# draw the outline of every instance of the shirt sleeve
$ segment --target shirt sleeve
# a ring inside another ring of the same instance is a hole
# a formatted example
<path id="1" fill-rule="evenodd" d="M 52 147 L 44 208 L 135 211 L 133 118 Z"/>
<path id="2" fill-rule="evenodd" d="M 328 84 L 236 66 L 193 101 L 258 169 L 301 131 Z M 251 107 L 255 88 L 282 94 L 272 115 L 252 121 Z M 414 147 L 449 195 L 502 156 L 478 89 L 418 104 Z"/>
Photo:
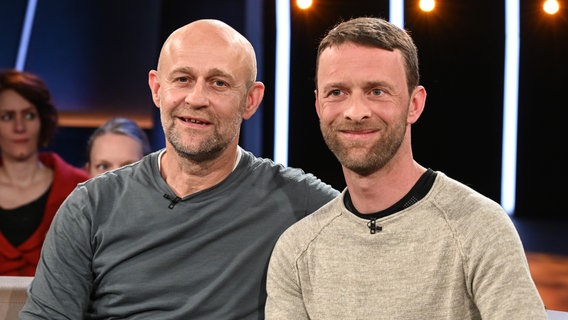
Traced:
<path id="1" fill-rule="evenodd" d="M 519 235 L 505 212 L 493 210 L 485 210 L 481 209 L 474 217 L 482 223 L 470 223 L 470 239 L 465 242 L 468 259 L 466 264 L 471 293 L 483 319 L 546 319 L 546 310 L 531 276 L 525 253 Z"/>
<path id="2" fill-rule="evenodd" d="M 36 274 L 28 290 L 28 299 L 20 314 L 20 320 L 35 319 L 83 319 L 89 302 L 93 278 L 91 264 L 93 253 L 90 239 L 91 229 L 91 222 L 85 208 L 89 200 L 87 191 L 85 187 L 79 187 L 67 198 L 57 212 L 46 236 Z"/>
<path id="3" fill-rule="evenodd" d="M 301 196 L 305 197 L 307 213 L 305 214 L 310 214 L 340 195 L 340 192 L 311 174 L 307 174 L 304 183 L 305 192 L 297 193 Z"/>
<path id="4" fill-rule="evenodd" d="M 291 248 L 288 236 L 289 232 L 285 232 L 275 245 L 269 264 L 267 276 L 267 300 L 265 308 L 265 316 L 267 320 L 285 319 L 296 320 L 309 319 L 303 300 L 302 293 L 302 289 L 299 282 L 298 271 L 295 265 L 295 251 Z"/>

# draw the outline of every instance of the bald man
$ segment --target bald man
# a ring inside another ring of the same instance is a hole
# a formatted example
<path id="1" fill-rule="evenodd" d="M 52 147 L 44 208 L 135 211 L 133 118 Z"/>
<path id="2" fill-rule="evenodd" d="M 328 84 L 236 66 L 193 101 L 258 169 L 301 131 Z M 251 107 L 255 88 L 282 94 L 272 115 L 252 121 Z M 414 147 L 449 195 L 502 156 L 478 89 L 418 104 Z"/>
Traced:
<path id="1" fill-rule="evenodd" d="M 256 79 L 256 59 L 253 47 L 241 34 L 223 22 L 215 20 L 199 20 L 182 27 L 171 34 L 162 47 L 156 70 L 150 70 L 148 80 L 154 102 L 159 111 L 166 138 L 166 148 L 150 154 L 138 162 L 103 174 L 78 186 L 59 210 L 47 236 L 35 278 L 30 288 L 28 300 L 21 313 L 21 319 L 260 319 L 264 319 L 266 269 L 273 246 L 280 234 L 290 225 L 336 197 L 339 192 L 312 175 L 295 168 L 286 168 L 254 155 L 238 146 L 241 123 L 255 113 L 263 97 L 264 85 Z"/>

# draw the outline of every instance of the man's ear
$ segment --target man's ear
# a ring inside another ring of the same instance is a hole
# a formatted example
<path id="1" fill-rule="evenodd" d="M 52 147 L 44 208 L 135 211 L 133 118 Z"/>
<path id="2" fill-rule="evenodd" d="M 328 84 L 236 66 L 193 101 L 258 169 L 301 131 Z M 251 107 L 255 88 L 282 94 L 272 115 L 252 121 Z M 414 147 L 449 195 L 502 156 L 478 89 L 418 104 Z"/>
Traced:
<path id="1" fill-rule="evenodd" d="M 407 119 L 407 123 L 412 124 L 416 122 L 419 118 L 424 110 L 426 98 L 427 94 L 425 88 L 422 86 L 418 86 L 414 89 L 410 98 L 409 109 Z"/>
<path id="2" fill-rule="evenodd" d="M 315 106 L 316 112 L 319 118 L 321 119 L 321 115 L 320 112 L 321 112 L 319 103 L 318 98 L 318 93 L 317 89 L 314 90 L 315 102 Z"/>
<path id="3" fill-rule="evenodd" d="M 158 75 L 156 70 L 150 70 L 148 76 L 148 83 L 151 91 L 153 102 L 159 109 L 160 105 L 159 91 L 160 85 Z"/>
<path id="4" fill-rule="evenodd" d="M 242 118 L 247 121 L 255 113 L 259 106 L 262 100 L 264 95 L 265 87 L 262 82 L 257 81 L 253 83 L 253 84 L 249 90 L 247 95 L 247 99 L 245 108 Z"/>

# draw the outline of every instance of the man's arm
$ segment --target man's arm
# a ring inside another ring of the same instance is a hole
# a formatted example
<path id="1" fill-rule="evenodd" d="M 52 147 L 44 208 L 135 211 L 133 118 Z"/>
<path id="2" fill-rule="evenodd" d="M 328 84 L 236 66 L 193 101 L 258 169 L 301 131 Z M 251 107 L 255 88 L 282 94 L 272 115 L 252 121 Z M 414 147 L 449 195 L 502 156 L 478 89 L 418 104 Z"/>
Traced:
<path id="1" fill-rule="evenodd" d="M 298 280 L 297 269 L 295 266 L 295 251 L 289 245 L 288 238 L 285 232 L 275 245 L 269 264 L 267 276 L 267 300 L 265 308 L 265 316 L 267 320 L 278 319 L 288 319 L 293 320 L 309 319 L 305 308 L 301 289 Z"/>
<path id="2" fill-rule="evenodd" d="M 91 222 L 84 210 L 88 204 L 87 190 L 83 187 L 79 187 L 67 198 L 58 211 L 47 234 L 43 247 L 37 271 L 28 291 L 28 299 L 20 314 L 20 320 L 35 319 L 82 319 L 89 302 L 92 284 L 92 273 L 91 263 L 92 259 L 91 240 Z"/>
<path id="3" fill-rule="evenodd" d="M 514 226 L 504 212 L 497 212 L 488 210 L 475 215 L 477 219 L 483 223 L 476 224 L 477 231 L 475 239 L 471 239 L 472 248 L 468 266 L 470 275 L 473 298 L 480 312 L 483 319 L 546 319 L 546 314 L 544 306 L 531 276 L 523 246 Z"/>

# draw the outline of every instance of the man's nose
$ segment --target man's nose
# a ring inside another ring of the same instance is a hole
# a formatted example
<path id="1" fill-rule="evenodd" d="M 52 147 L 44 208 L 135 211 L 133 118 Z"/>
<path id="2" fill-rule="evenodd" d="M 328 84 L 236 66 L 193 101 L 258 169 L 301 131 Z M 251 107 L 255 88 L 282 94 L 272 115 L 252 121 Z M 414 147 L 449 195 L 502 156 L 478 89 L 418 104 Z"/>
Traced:
<path id="1" fill-rule="evenodd" d="M 367 118 L 370 118 L 371 114 L 371 109 L 367 105 L 368 101 L 364 97 L 360 97 L 360 96 L 356 94 L 352 95 L 348 102 L 348 106 L 344 113 L 345 118 L 355 121 L 361 121 Z"/>
<path id="2" fill-rule="evenodd" d="M 193 86 L 189 90 L 185 97 L 185 101 L 189 106 L 198 107 L 204 106 L 208 104 L 209 98 L 209 94 L 207 84 L 204 80 L 197 80 Z"/>

